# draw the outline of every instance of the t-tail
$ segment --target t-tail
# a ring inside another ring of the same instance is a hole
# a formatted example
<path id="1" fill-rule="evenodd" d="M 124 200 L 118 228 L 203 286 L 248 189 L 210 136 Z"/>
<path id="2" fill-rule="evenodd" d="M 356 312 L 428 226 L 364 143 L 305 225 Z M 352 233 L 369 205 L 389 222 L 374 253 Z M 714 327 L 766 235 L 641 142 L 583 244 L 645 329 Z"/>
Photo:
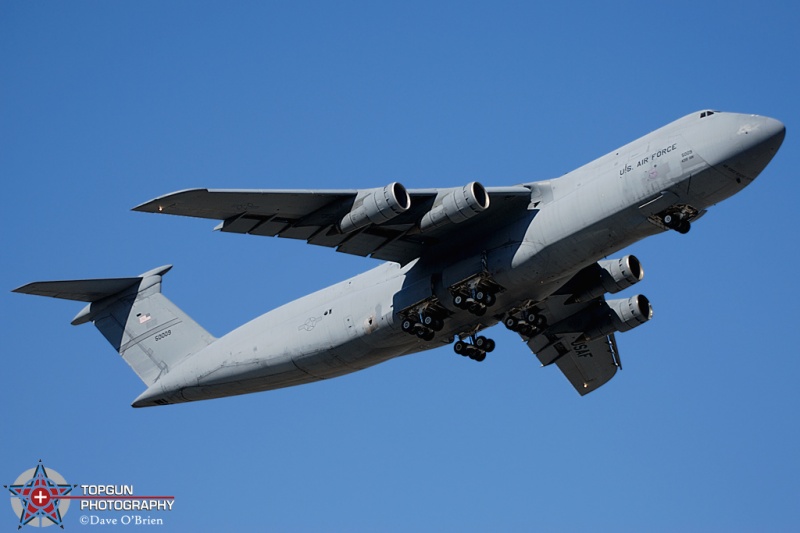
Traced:
<path id="1" fill-rule="evenodd" d="M 155 383 L 181 361 L 211 344 L 216 339 L 161 293 L 162 276 L 171 269 L 171 264 L 147 272 L 137 277 L 58 281 L 34 282 L 18 288 L 14 292 L 89 302 L 87 306 L 74 317 L 72 324 L 77 325 L 92 321 L 95 325 L 144 383 L 149 387 Z"/>

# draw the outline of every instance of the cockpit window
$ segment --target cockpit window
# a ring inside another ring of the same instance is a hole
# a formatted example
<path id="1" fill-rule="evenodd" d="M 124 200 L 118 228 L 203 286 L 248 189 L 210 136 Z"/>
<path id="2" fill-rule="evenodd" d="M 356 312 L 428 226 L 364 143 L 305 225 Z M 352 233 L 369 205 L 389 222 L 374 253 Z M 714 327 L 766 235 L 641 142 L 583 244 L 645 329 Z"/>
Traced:
<path id="1" fill-rule="evenodd" d="M 705 117 L 713 115 L 715 112 L 710 110 L 708 111 L 704 111 L 701 113 L 700 118 L 705 118 Z"/>

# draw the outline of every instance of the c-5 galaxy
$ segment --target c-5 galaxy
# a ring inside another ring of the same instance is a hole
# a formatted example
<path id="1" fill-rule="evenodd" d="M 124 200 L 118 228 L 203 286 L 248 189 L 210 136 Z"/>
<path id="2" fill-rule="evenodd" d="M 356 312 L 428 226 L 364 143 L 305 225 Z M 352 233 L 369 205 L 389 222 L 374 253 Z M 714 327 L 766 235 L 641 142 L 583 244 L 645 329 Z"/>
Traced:
<path id="1" fill-rule="evenodd" d="M 344 375 L 401 356 L 453 343 L 455 353 L 482 362 L 496 344 L 482 333 L 499 322 L 519 334 L 544 366 L 555 364 L 582 396 L 611 380 L 621 365 L 615 335 L 650 321 L 653 309 L 645 295 L 609 300 L 604 297 L 628 288 L 643 278 L 643 266 L 633 254 L 616 259 L 603 259 L 648 236 L 672 230 L 683 234 L 714 205 L 748 186 L 772 159 L 785 137 L 785 125 L 770 117 L 709 111 L 694 112 L 559 178 L 506 187 L 485 187 L 477 182 L 445 189 L 407 189 L 398 182 L 367 190 L 186 190 L 165 195 L 135 207 L 136 211 L 215 219 L 217 231 L 299 239 L 347 253 L 386 261 L 372 270 L 279 307 L 216 339 L 161 294 L 162 276 L 172 267 L 164 266 L 135 277 L 30 283 L 15 291 L 90 302 L 71 322 L 75 325 L 92 321 L 148 387 L 131 405 L 139 407 L 180 403 L 276 389 Z"/>

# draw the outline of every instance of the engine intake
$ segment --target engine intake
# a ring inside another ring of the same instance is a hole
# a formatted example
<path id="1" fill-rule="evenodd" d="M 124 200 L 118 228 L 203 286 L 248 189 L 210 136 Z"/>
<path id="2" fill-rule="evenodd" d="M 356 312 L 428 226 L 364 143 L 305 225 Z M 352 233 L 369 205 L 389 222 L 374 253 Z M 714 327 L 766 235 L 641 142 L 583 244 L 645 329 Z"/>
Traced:
<path id="1" fill-rule="evenodd" d="M 472 182 L 464 186 L 444 191 L 436 201 L 432 209 L 421 218 L 419 225 L 421 230 L 431 229 L 447 224 L 454 224 L 462 222 L 486 210 L 490 204 L 489 196 L 484 187 L 478 182 Z"/>
<path id="2" fill-rule="evenodd" d="M 339 224 L 339 230 L 343 233 L 348 233 L 372 224 L 382 224 L 405 212 L 410 208 L 411 202 L 409 194 L 403 185 L 396 181 L 382 188 L 364 190 L 359 192 L 350 212 L 345 215 Z"/>

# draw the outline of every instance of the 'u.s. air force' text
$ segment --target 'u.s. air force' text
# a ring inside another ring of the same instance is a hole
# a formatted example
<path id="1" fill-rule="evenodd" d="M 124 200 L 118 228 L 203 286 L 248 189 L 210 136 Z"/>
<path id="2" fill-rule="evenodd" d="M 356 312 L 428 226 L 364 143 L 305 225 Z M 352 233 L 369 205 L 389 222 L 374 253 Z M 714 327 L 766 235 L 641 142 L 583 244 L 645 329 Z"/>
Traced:
<path id="1" fill-rule="evenodd" d="M 677 150 L 677 142 L 655 151 L 648 156 L 641 159 L 635 164 L 637 168 L 652 162 L 657 159 L 672 152 Z M 619 174 L 621 176 L 633 170 L 634 165 L 629 164 L 620 170 Z"/>

